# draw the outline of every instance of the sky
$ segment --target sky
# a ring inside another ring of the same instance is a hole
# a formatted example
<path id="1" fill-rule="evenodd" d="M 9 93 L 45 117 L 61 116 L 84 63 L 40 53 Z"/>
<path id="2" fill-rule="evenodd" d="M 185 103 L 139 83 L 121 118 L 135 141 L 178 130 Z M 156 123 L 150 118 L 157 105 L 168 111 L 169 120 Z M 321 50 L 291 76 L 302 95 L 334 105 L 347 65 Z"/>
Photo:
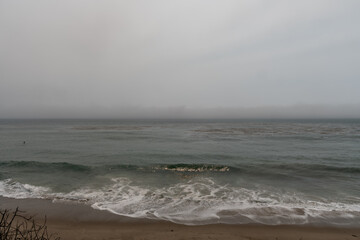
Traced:
<path id="1" fill-rule="evenodd" d="M 301 0 L 296 1 L 280 0 L 107 0 L 0 0 L 0 118 L 102 118 L 162 117 L 166 118 L 217 117 L 222 118 L 267 117 L 360 117 L 360 0 Z"/>

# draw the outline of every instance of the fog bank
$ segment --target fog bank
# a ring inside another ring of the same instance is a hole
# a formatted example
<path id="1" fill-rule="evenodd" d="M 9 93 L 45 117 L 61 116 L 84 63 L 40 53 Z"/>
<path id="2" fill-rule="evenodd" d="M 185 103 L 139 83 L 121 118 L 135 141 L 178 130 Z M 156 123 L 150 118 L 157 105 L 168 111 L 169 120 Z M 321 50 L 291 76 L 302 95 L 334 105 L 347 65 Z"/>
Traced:
<path id="1" fill-rule="evenodd" d="M 270 106 L 246 108 L 226 108 L 222 107 L 214 108 L 190 108 L 181 106 L 164 108 L 158 107 L 138 107 L 98 108 L 85 108 L 81 106 L 70 108 L 53 107 L 49 108 L 39 108 L 35 106 L 30 108 L 13 110 L 14 109 L 1 109 L 2 116 L 8 116 L 5 118 L 58 119 L 68 119 L 75 118 L 84 119 L 82 118 L 101 119 L 249 119 L 304 119 L 341 118 L 360 118 L 360 105 L 303 105 L 299 104 L 291 106 Z"/>
<path id="2" fill-rule="evenodd" d="M 85 117 L 166 118 L 184 118 L 295 117 L 358 117 L 357 106 L 360 102 L 360 27 L 360 0 L 305 0 L 299 1 L 269 0 L 109 0 L 0 0 L 0 118 L 22 117 L 29 118 Z"/>

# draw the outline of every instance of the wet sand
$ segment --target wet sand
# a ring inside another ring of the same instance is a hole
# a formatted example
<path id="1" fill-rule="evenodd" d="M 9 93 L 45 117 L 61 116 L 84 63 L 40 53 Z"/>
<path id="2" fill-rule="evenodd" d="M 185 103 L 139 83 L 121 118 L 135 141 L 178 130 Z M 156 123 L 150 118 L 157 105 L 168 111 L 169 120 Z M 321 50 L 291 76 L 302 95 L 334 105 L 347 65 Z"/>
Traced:
<path id="1" fill-rule="evenodd" d="M 197 226 L 187 226 L 164 221 L 142 220 L 118 216 L 105 211 L 95 210 L 88 206 L 82 204 L 66 203 L 53 203 L 49 200 L 30 199 L 18 200 L 0 197 L 0 209 L 14 209 L 18 207 L 29 215 L 35 215 L 40 222 L 47 215 L 47 223 L 49 231 L 56 234 L 65 240 L 115 239 L 132 240 L 163 240 L 176 239 L 180 240 L 187 239 L 197 240 L 222 239 L 226 240 L 239 239 L 266 240 L 270 239 L 275 240 L 287 239 L 292 240 L 318 239 L 325 240 L 339 240 L 343 239 L 352 240 L 360 239 L 360 228 L 332 227 L 326 226 L 282 225 L 272 226 L 256 224 L 237 225 L 217 224 Z"/>

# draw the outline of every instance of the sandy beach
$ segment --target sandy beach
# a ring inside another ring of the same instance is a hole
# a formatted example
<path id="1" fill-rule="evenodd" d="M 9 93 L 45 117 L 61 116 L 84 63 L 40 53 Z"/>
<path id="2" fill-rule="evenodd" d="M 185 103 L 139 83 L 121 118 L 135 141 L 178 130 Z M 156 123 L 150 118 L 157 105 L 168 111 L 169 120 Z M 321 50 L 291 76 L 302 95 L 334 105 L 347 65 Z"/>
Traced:
<path id="1" fill-rule="evenodd" d="M 295 225 L 281 225 L 273 226 L 256 224 L 236 225 L 217 224 L 196 226 L 190 226 L 177 224 L 169 222 L 136 219 L 119 216 L 105 211 L 95 210 L 88 206 L 82 204 L 66 203 L 62 202 L 54 203 L 49 200 L 30 199 L 18 200 L 0 197 L 0 209 L 13 209 L 17 207 L 26 212 L 26 214 L 35 215 L 40 222 L 46 214 L 48 228 L 51 233 L 56 233 L 64 240 L 72 239 L 76 240 L 95 239 L 122 239 L 126 240 L 155 239 L 163 240 L 168 239 L 195 239 L 199 240 L 204 239 L 267 239 L 295 239 L 293 240 L 318 239 L 336 240 L 343 239 L 360 239 L 360 229 L 323 226 Z"/>

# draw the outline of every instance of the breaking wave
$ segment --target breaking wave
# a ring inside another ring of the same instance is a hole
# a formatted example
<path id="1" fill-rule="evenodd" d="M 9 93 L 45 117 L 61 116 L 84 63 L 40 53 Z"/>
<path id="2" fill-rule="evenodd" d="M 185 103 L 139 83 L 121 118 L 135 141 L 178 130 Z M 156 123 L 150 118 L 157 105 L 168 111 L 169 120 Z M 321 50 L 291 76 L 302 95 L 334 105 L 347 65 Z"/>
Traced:
<path id="1" fill-rule="evenodd" d="M 258 176 L 259 174 L 264 175 L 275 175 L 282 174 L 290 177 L 296 173 L 295 175 L 313 176 L 317 176 L 317 178 L 326 177 L 335 174 L 350 174 L 359 176 L 360 171 L 360 167 L 354 166 L 340 166 L 324 164 L 298 163 L 282 163 L 246 164 L 238 164 L 235 166 L 212 164 L 187 164 L 183 163 L 173 164 L 161 164 L 145 165 L 117 164 L 98 166 L 92 166 L 63 162 L 48 163 L 33 161 L 10 161 L 6 162 L 0 162 L 0 167 L 2 170 L 0 173 L 6 176 L 7 169 L 11 169 L 11 171 L 24 171 L 22 170 L 38 172 L 56 172 L 64 174 L 68 173 L 101 175 L 107 172 L 121 171 L 146 172 L 165 172 L 201 173 L 205 173 L 209 172 L 214 173 L 245 174 Z"/>
<path id="2" fill-rule="evenodd" d="M 13 198 L 43 198 L 55 201 L 74 201 L 88 204 L 97 209 L 110 211 L 115 214 L 137 218 L 161 219 L 184 224 L 237 223 L 291 224 L 320 223 L 349 225 L 358 223 L 360 219 L 360 199 L 354 199 L 353 203 L 332 202 L 326 199 L 311 200 L 305 197 L 290 193 L 275 192 L 264 189 L 250 189 L 218 184 L 211 178 L 199 178 L 161 188 L 137 185 L 128 178 L 113 178 L 110 183 L 100 188 L 83 188 L 66 193 L 53 192 L 50 188 L 19 183 L 9 179 L 0 181 L 0 195 Z"/>
<path id="3" fill-rule="evenodd" d="M 163 164 L 143 166 L 135 165 L 123 164 L 119 164 L 100 166 L 89 166 L 64 162 L 47 163 L 34 161 L 10 161 L 6 162 L 0 162 L 0 167 L 14 168 L 19 169 L 30 169 L 38 171 L 47 170 L 68 171 L 85 172 L 107 170 L 123 170 L 146 171 L 167 171 L 190 172 L 225 172 L 229 171 L 232 167 L 224 165 L 204 164 Z"/>

